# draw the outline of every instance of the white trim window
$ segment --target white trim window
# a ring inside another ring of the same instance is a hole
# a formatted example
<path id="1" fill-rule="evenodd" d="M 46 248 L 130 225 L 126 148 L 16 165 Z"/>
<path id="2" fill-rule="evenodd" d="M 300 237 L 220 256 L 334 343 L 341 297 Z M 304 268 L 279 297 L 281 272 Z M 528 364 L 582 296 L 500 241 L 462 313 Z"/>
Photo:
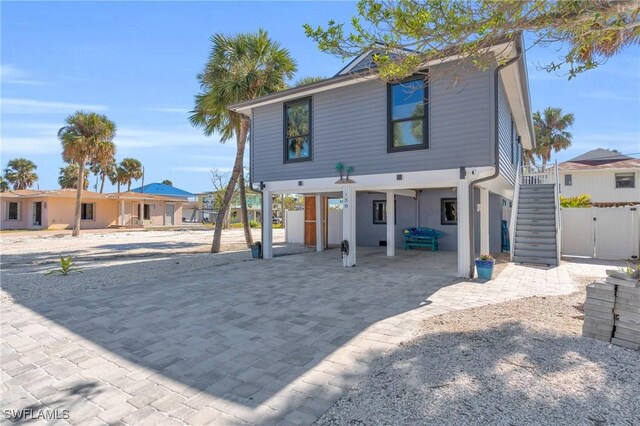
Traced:
<path id="1" fill-rule="evenodd" d="M 95 203 L 82 203 L 81 206 L 81 220 L 84 221 L 95 221 Z"/>
<path id="2" fill-rule="evenodd" d="M 615 188 L 620 189 L 635 188 L 635 172 L 630 172 L 626 173 L 615 173 Z"/>
<path id="3" fill-rule="evenodd" d="M 5 220 L 15 220 L 17 221 L 21 220 L 21 203 L 16 201 L 8 201 L 5 205 L 6 209 Z"/>
<path id="4" fill-rule="evenodd" d="M 572 186 L 572 174 L 565 174 L 564 179 L 564 185 L 567 186 Z"/>

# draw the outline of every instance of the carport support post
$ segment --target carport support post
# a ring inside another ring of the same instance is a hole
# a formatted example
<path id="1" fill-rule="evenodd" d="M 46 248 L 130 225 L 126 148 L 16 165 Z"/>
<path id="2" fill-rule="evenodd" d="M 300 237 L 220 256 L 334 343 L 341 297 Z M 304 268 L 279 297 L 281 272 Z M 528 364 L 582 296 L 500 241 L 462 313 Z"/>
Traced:
<path id="1" fill-rule="evenodd" d="M 120 216 L 119 221 L 121 226 L 124 226 L 125 224 L 125 220 L 124 216 L 125 206 L 124 200 L 120 200 L 119 206 L 120 208 Z"/>
<path id="2" fill-rule="evenodd" d="M 263 214 L 262 245 L 262 253 L 264 259 L 271 259 L 273 256 L 273 245 L 272 243 L 273 239 L 272 226 L 273 219 L 272 214 L 272 192 L 263 189 L 263 198 L 262 202 L 263 210 Z"/>
<path id="3" fill-rule="evenodd" d="M 489 190 L 480 187 L 480 250 L 481 254 L 487 254 L 490 252 L 489 231 Z"/>
<path id="4" fill-rule="evenodd" d="M 390 191 L 386 193 L 386 250 L 387 256 L 395 256 L 395 196 L 394 192 Z"/>
<path id="5" fill-rule="evenodd" d="M 349 245 L 349 253 L 344 255 L 343 256 L 343 265 L 346 267 L 350 267 L 355 266 L 356 262 L 356 191 L 354 187 L 350 185 L 345 185 L 343 188 L 343 240 L 347 241 Z"/>
<path id="6" fill-rule="evenodd" d="M 316 251 L 321 253 L 324 249 L 324 245 L 323 236 L 324 236 L 323 219 L 324 212 L 323 205 L 323 198 L 322 194 L 317 194 L 315 198 L 315 202 L 316 206 L 315 208 L 316 220 Z"/>
<path id="7" fill-rule="evenodd" d="M 470 278 L 471 254 L 469 232 L 471 209 L 469 203 L 469 181 L 465 179 L 460 179 L 457 185 L 457 245 L 458 267 L 458 277 L 463 278 Z"/>

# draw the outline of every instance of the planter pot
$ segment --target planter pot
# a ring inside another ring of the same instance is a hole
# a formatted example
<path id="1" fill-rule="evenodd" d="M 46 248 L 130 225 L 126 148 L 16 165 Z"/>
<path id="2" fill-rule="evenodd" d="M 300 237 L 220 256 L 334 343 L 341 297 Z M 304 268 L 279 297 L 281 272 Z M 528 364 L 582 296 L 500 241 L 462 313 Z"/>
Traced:
<path id="1" fill-rule="evenodd" d="M 495 260 L 485 260 L 475 259 L 476 268 L 478 273 L 478 278 L 484 280 L 491 280 L 495 263 Z"/>
<path id="2" fill-rule="evenodd" d="M 260 244 L 255 244 L 251 245 L 251 255 L 253 259 L 258 259 L 262 258 L 262 248 Z"/>

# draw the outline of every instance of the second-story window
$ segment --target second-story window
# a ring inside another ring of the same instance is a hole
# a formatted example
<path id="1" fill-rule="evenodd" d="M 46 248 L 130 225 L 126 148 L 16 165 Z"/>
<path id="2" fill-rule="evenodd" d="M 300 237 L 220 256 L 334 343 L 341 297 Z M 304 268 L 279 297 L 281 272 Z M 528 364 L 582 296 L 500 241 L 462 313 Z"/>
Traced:
<path id="1" fill-rule="evenodd" d="M 428 133 L 426 108 L 427 96 L 427 89 L 424 78 L 414 79 L 391 85 L 388 90 L 388 113 L 389 117 L 388 152 L 402 151 L 416 149 L 423 149 L 428 147 Z"/>
<path id="2" fill-rule="evenodd" d="M 293 162 L 311 160 L 312 144 L 311 97 L 290 102 L 284 104 L 284 126 L 285 132 L 284 139 L 284 162 Z"/>

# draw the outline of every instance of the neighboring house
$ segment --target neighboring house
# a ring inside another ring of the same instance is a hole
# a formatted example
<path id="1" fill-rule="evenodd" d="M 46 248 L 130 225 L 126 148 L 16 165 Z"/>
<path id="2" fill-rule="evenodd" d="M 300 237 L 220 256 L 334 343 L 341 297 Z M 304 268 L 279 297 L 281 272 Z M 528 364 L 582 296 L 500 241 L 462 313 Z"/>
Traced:
<path id="1" fill-rule="evenodd" d="M 558 165 L 560 176 L 561 195 L 565 197 L 573 197 L 588 193 L 595 205 L 607 205 L 640 204 L 640 160 L 604 149 L 595 149 Z"/>
<path id="2" fill-rule="evenodd" d="M 526 65 L 521 36 L 498 43 L 490 53 L 496 59 L 487 70 L 478 70 L 459 58 L 448 58 L 425 66 L 430 76 L 428 85 L 422 73 L 397 84 L 389 84 L 378 79 L 371 69 L 371 52 L 355 59 L 334 77 L 228 107 L 251 118 L 251 144 L 250 161 L 252 181 L 263 190 L 263 216 L 272 217 L 272 194 L 305 194 L 305 233 L 313 235 L 319 252 L 326 247 L 329 224 L 324 220 L 329 200 L 342 199 L 342 236 L 349 246 L 348 254 L 343 256 L 344 267 L 356 265 L 356 246 L 386 246 L 387 255 L 394 256 L 396 248 L 402 247 L 402 228 L 418 226 L 434 228 L 445 232 L 440 249 L 457 251 L 459 277 L 473 276 L 473 251 L 500 252 L 502 214 L 514 193 L 514 185 L 522 148 L 531 149 L 534 141 Z M 263 229 L 263 258 L 273 257 L 272 225 L 266 223 Z M 353 168 L 348 178 L 340 180 L 335 168 L 338 162 Z"/>
<path id="3" fill-rule="evenodd" d="M 172 186 L 161 183 L 151 183 L 141 187 L 135 188 L 131 190 L 131 192 L 148 194 L 164 196 L 186 199 L 194 197 L 196 195 L 186 191 Z"/>
<path id="4" fill-rule="evenodd" d="M 165 226 L 182 224 L 182 199 L 155 195 L 130 192 L 120 193 L 100 193 L 83 191 L 81 211 L 81 229 L 97 229 L 118 226 L 124 227 Z M 72 228 L 75 215 L 76 189 L 61 189 L 59 190 L 19 190 L 0 193 L 0 213 L 2 229 L 68 229 Z"/>
<path id="5" fill-rule="evenodd" d="M 196 195 L 196 205 L 190 216 L 185 216 L 187 220 L 201 222 L 201 221 L 210 222 L 215 222 L 217 213 L 217 209 L 215 205 L 216 192 L 205 192 Z M 261 195 L 247 191 L 246 196 L 249 221 L 260 221 L 261 209 Z M 241 208 L 239 195 L 234 195 L 229 210 L 229 219 L 230 223 L 237 223 L 241 222 Z"/>

